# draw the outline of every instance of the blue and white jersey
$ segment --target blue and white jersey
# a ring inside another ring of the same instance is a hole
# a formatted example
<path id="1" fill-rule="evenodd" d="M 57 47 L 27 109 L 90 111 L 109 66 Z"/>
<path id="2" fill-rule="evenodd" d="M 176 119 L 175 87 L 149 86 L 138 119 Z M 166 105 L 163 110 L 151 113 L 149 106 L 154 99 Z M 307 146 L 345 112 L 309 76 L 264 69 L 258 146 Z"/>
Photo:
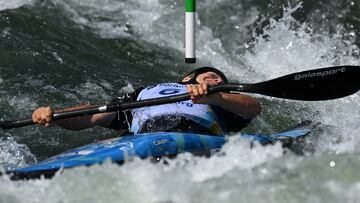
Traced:
<path id="1" fill-rule="evenodd" d="M 132 110 L 132 114 L 133 118 L 131 127 L 130 131 L 134 132 L 135 134 L 139 132 L 145 122 L 149 121 L 153 118 L 161 116 L 172 115 L 178 115 L 193 121 L 208 129 L 215 134 L 223 134 L 224 132 L 220 125 L 219 119 L 210 106 L 206 104 L 193 104 L 191 100 L 173 103 L 135 109 Z M 186 85 L 184 85 L 177 83 L 163 83 L 147 87 L 140 92 L 137 98 L 137 101 L 156 98 L 171 96 L 187 93 Z"/>

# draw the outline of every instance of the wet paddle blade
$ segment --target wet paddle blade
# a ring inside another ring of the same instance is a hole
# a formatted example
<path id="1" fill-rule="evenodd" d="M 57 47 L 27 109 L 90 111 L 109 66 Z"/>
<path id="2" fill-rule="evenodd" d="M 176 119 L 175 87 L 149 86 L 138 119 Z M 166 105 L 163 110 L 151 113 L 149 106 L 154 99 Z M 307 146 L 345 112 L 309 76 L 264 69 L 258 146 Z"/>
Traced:
<path id="1" fill-rule="evenodd" d="M 297 100 L 312 101 L 327 100 L 341 98 L 356 93 L 360 88 L 360 66 L 338 66 L 336 67 L 332 67 L 300 72 L 288 75 L 271 80 L 251 85 L 248 87 L 244 86 L 244 92 L 256 93 L 274 97 Z"/>

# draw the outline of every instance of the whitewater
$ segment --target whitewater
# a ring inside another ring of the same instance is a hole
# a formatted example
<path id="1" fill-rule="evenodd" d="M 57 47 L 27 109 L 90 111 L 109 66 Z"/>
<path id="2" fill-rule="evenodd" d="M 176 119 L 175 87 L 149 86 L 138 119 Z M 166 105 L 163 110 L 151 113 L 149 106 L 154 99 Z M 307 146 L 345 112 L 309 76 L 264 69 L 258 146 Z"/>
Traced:
<path id="1" fill-rule="evenodd" d="M 356 12 L 360 12 L 360 3 L 355 1 L 315 1 L 284 1 L 280 3 L 263 3 L 258 1 L 212 0 L 198 2 L 196 51 L 198 62 L 194 65 L 184 64 L 184 2 L 177 0 L 21 0 L 11 1 L 0 0 L 0 7 L 0 121 L 29 117 L 36 107 L 50 105 L 58 109 L 83 103 L 102 104 L 108 102 L 120 93 L 129 92 L 140 86 L 166 81 L 176 81 L 185 73 L 198 66 L 211 65 L 222 70 L 232 82 L 256 83 L 299 71 L 342 65 L 359 65 L 359 54 Z M 233 137 L 218 154 L 209 158 L 197 157 L 187 153 L 181 154 L 177 158 L 154 164 L 147 160 L 136 159 L 121 166 L 107 162 L 105 164 L 66 170 L 51 179 L 13 181 L 7 176 L 0 176 L 0 202 L 175 202 L 357 202 L 360 197 L 360 176 L 358 172 L 360 165 L 360 92 L 348 97 L 330 101 L 312 102 L 286 100 L 254 95 L 263 104 L 263 111 L 244 132 L 272 133 L 309 119 L 316 123 L 321 123 L 303 145 L 301 155 L 283 148 L 279 145 L 249 147 L 248 141 Z M 29 165 L 64 151 L 95 141 L 117 136 L 116 131 L 99 128 L 73 132 L 53 127 L 32 126 L 0 132 L 0 162 L 3 170 Z"/>

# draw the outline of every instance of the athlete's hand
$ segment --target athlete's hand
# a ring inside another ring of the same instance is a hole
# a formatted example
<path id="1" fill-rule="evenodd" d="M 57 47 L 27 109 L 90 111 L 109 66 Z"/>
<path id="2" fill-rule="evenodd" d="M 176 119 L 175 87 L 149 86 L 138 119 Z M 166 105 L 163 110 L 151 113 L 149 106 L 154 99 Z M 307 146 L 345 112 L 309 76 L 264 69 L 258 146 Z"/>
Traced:
<path id="1" fill-rule="evenodd" d="M 33 112 L 32 116 L 32 120 L 34 123 L 44 125 L 46 127 L 50 126 L 52 121 L 52 117 L 54 112 L 52 108 L 50 107 L 40 107 Z"/>
<path id="2" fill-rule="evenodd" d="M 208 84 L 206 83 L 199 83 L 201 84 L 187 85 L 187 88 L 189 94 L 190 94 L 192 102 L 194 103 L 201 104 L 210 104 L 214 98 L 218 95 L 214 94 L 212 94 L 207 96 L 208 92 Z"/>

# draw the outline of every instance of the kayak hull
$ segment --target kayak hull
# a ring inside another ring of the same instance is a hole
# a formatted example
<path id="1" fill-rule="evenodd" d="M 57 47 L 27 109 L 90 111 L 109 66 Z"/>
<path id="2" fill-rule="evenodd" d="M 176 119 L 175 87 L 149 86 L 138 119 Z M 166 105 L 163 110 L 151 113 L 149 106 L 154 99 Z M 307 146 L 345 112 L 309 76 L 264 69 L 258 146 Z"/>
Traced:
<path id="1" fill-rule="evenodd" d="M 156 158 L 166 156 L 174 156 L 180 153 L 187 152 L 195 154 L 210 155 L 219 150 L 226 142 L 229 137 L 223 136 L 204 135 L 200 134 L 177 132 L 158 132 L 154 133 L 146 133 L 138 135 L 132 135 L 114 138 L 97 142 L 83 146 L 49 158 L 34 165 L 7 172 L 13 174 L 19 178 L 29 178 L 38 177 L 42 175 L 46 177 L 50 177 L 57 171 L 61 169 L 71 168 L 79 166 L 87 166 L 96 164 L 100 164 L 106 160 L 110 160 L 114 162 L 121 163 L 134 157 L 138 157 L 143 158 L 152 157 Z M 256 135 L 246 134 L 240 136 L 253 142 L 255 141 L 264 144 L 270 144 L 279 141 L 292 141 L 306 135 L 312 131 L 306 128 L 304 129 L 298 129 L 270 135 Z"/>

